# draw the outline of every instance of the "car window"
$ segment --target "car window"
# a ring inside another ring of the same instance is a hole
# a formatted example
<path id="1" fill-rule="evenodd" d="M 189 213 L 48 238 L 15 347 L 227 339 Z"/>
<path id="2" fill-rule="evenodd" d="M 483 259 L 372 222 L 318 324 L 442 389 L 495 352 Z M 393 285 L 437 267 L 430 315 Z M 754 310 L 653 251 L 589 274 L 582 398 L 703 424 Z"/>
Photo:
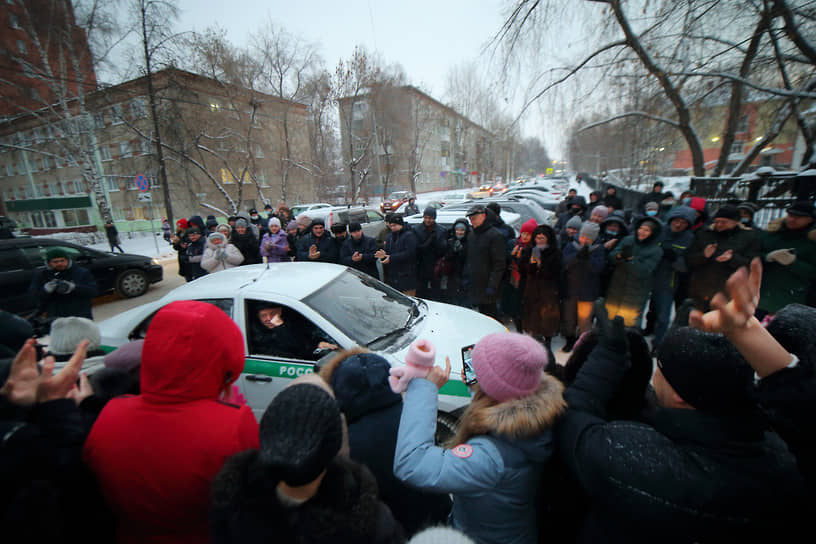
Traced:
<path id="1" fill-rule="evenodd" d="M 348 219 L 347 223 L 355 222 L 358 223 L 367 223 L 367 217 L 366 213 L 362 210 L 356 210 L 348 213 Z"/>
<path id="2" fill-rule="evenodd" d="M 28 265 L 24 257 L 19 248 L 5 248 L 0 250 L 0 272 L 8 272 L 27 269 Z"/>
<path id="3" fill-rule="evenodd" d="M 366 346 L 375 340 L 404 326 L 412 315 L 414 308 L 414 303 L 412 299 L 367 275 L 348 268 L 346 271 L 314 293 L 305 298 L 303 302 L 319 313 L 336 327 L 359 345 Z"/>
<path id="4" fill-rule="evenodd" d="M 72 260 L 76 261 L 81 255 L 80 251 L 76 248 L 68 246 L 50 245 L 45 246 L 30 246 L 22 248 L 23 253 L 32 266 L 35 267 L 45 266 L 45 256 L 48 251 L 57 248 L 64 250 Z"/>
<path id="5" fill-rule="evenodd" d="M 147 317 L 134 328 L 128 336 L 128 340 L 133 340 L 144 339 L 147 331 L 152 320 L 161 308 L 159 308 Z M 234 304 L 233 299 L 227 298 L 223 299 L 200 299 L 197 301 L 212 304 L 220 309 L 231 318 Z"/>
<path id="6" fill-rule="evenodd" d="M 318 326 L 291 307 L 273 301 L 247 300 L 245 310 L 246 325 L 245 327 L 250 355 L 310 361 L 317 361 L 323 355 L 319 351 L 319 343 L 337 344 L 335 340 Z M 262 317 L 270 318 L 270 324 L 265 324 L 261 321 Z M 276 314 L 275 309 L 280 309 Z"/>
<path id="7" fill-rule="evenodd" d="M 383 221 L 384 219 L 382 215 L 375 211 L 371 210 L 367 210 L 366 213 L 368 220 L 368 222 L 372 222 Z"/>

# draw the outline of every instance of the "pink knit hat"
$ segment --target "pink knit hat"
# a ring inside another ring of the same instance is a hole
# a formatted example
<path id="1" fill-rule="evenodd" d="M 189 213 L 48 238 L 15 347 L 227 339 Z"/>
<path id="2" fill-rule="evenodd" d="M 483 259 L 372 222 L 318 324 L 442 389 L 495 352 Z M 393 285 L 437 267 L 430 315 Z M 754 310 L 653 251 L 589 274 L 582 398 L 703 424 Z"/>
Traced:
<path id="1" fill-rule="evenodd" d="M 547 353 L 541 344 L 530 336 L 517 333 L 504 332 L 491 334 L 482 338 L 475 346 L 472 353 L 472 363 L 481 389 L 490 397 L 500 402 L 515 398 L 525 397 L 536 391 L 542 379 L 542 373 L 548 362 Z"/>

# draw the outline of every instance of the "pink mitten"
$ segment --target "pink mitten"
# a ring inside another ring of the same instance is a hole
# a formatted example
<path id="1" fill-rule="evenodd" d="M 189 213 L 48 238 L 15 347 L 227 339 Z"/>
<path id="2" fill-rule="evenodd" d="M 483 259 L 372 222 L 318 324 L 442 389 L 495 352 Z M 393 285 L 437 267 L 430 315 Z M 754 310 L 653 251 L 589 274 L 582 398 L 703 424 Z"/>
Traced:
<path id="1" fill-rule="evenodd" d="M 435 362 L 435 348 L 432 343 L 427 340 L 422 339 L 418 339 L 411 344 L 405 358 L 407 365 L 400 367 L 392 367 L 390 370 L 389 382 L 392 389 L 395 393 L 401 393 L 405 391 L 411 379 L 416 377 L 423 378 L 427 376 Z"/>

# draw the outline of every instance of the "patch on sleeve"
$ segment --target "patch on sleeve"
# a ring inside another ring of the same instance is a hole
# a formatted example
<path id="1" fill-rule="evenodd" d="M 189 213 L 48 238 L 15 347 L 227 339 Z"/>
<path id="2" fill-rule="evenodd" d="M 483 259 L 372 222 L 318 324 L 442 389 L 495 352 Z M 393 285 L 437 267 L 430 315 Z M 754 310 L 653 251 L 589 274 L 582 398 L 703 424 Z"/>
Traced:
<path id="1" fill-rule="evenodd" d="M 460 444 L 455 447 L 451 450 L 454 455 L 458 457 L 463 459 L 468 458 L 472 455 L 473 451 L 473 446 L 466 444 Z"/>

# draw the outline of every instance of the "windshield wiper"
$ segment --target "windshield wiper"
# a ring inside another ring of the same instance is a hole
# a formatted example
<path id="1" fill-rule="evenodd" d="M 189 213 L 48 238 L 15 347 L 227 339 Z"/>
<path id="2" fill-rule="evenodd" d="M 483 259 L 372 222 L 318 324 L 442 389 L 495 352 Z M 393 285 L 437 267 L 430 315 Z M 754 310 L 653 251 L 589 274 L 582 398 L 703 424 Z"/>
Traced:
<path id="1" fill-rule="evenodd" d="M 389 332 L 379 336 L 367 343 L 365 347 L 368 347 L 384 339 L 396 334 L 405 332 L 409 330 L 413 324 L 414 318 L 420 316 L 419 306 L 415 300 L 411 299 L 412 303 L 411 310 L 407 319 L 403 325 Z"/>

